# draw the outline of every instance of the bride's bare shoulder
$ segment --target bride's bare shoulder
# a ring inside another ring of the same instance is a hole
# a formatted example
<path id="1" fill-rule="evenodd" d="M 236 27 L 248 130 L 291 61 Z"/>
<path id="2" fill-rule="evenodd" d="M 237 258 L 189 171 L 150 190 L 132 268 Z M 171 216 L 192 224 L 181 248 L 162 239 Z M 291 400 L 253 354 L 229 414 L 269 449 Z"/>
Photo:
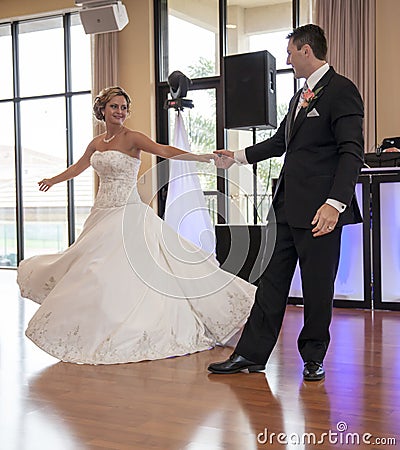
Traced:
<path id="1" fill-rule="evenodd" d="M 131 128 L 126 128 L 126 135 L 127 135 L 132 138 L 140 138 L 141 136 L 145 136 L 144 133 L 143 133 L 139 131 L 130 129 Z"/>
<path id="2" fill-rule="evenodd" d="M 142 146 L 146 144 L 149 140 L 148 136 L 143 133 L 142 132 L 130 129 L 127 129 L 126 135 L 129 140 L 129 142 L 131 146 L 131 148 L 135 149 L 136 148 L 142 148 Z"/>

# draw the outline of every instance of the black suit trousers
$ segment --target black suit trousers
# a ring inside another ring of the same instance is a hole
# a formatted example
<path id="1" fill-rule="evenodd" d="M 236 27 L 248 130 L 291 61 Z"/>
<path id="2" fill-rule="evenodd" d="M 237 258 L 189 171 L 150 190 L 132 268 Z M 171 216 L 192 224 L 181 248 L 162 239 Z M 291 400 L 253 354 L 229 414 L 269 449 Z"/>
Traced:
<path id="1" fill-rule="evenodd" d="M 283 320 L 293 275 L 298 261 L 300 267 L 304 306 L 304 323 L 297 342 L 299 351 L 303 361 L 323 361 L 330 341 L 329 329 L 331 321 L 335 279 L 337 274 L 340 252 L 341 235 L 342 229 L 338 227 L 328 234 L 318 237 L 313 237 L 310 229 L 293 228 L 287 223 L 278 222 L 269 226 L 276 226 L 276 242 L 271 258 L 261 278 L 256 292 L 255 301 L 249 317 L 235 351 L 240 355 L 258 364 L 266 363 L 277 341 Z M 277 213 L 277 218 L 285 218 L 285 214 Z M 275 234 L 270 231 L 269 235 Z"/>

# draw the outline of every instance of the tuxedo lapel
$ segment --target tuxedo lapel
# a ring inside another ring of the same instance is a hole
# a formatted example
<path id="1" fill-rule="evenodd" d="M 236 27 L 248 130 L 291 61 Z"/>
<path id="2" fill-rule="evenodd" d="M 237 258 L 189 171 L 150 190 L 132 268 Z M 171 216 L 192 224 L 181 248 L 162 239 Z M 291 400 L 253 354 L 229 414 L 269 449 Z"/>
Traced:
<path id="1" fill-rule="evenodd" d="M 307 113 L 313 109 L 323 95 L 325 88 L 335 73 L 334 69 L 331 67 L 328 71 L 318 82 L 312 91 L 315 92 L 319 89 L 319 92 L 316 99 L 311 101 L 307 108 L 300 108 L 299 112 L 295 118 L 294 117 L 298 100 L 301 93 L 296 94 L 297 101 L 294 102 L 289 112 L 289 116 L 291 115 L 292 120 L 291 121 L 288 128 L 288 132 L 286 136 L 286 141 L 287 145 L 294 136 L 307 116 Z"/>
<path id="2" fill-rule="evenodd" d="M 298 102 L 301 94 L 301 90 L 299 90 L 295 95 L 289 110 L 285 129 L 285 137 L 286 145 L 287 145 L 291 137 L 295 114 Z"/>
<path id="3" fill-rule="evenodd" d="M 298 113 L 293 122 L 290 132 L 289 137 L 289 142 L 291 138 L 292 139 L 296 132 L 299 128 L 306 117 L 306 108 L 301 107 Z"/>

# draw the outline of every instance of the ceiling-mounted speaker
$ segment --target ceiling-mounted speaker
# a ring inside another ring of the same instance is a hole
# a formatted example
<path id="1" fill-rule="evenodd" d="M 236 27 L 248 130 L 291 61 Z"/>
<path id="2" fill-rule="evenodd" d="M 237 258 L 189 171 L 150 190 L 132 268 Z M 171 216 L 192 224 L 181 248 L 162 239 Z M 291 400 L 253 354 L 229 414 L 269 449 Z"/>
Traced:
<path id="1" fill-rule="evenodd" d="M 80 18 L 86 34 L 93 34 L 120 31 L 127 25 L 129 21 L 125 6 L 120 2 L 117 3 L 95 7 L 85 8 L 80 11 Z"/>

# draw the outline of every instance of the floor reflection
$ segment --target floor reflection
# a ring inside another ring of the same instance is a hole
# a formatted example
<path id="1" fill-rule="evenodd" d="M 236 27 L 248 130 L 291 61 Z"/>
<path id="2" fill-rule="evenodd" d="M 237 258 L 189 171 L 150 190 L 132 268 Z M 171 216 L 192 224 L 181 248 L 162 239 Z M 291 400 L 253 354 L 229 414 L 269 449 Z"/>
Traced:
<path id="1" fill-rule="evenodd" d="M 59 362 L 41 351 L 24 336 L 25 326 L 37 307 L 33 303 L 19 300 L 14 271 L 0 271 L 0 294 L 4 313 L 0 317 L 0 448 L 8 450 L 164 449 L 211 450 L 249 450 L 267 448 L 305 450 L 317 447 L 322 449 L 349 448 L 365 448 L 360 445 L 329 442 L 328 435 L 342 439 L 352 433 L 360 438 L 367 432 L 374 438 L 396 438 L 399 446 L 400 398 L 400 347 L 398 332 L 400 312 L 335 309 L 331 332 L 332 340 L 325 364 L 327 374 L 325 382 L 304 383 L 302 379 L 302 362 L 296 350 L 296 339 L 302 325 L 302 308 L 290 307 L 284 321 L 283 332 L 264 373 L 227 376 L 209 374 L 206 369 L 210 362 L 227 359 L 233 348 L 220 348 L 184 357 L 141 363 L 107 366 L 77 365 Z M 397 448 L 387 444 L 384 448 Z M 380 448 L 377 444 L 368 447 Z"/>

